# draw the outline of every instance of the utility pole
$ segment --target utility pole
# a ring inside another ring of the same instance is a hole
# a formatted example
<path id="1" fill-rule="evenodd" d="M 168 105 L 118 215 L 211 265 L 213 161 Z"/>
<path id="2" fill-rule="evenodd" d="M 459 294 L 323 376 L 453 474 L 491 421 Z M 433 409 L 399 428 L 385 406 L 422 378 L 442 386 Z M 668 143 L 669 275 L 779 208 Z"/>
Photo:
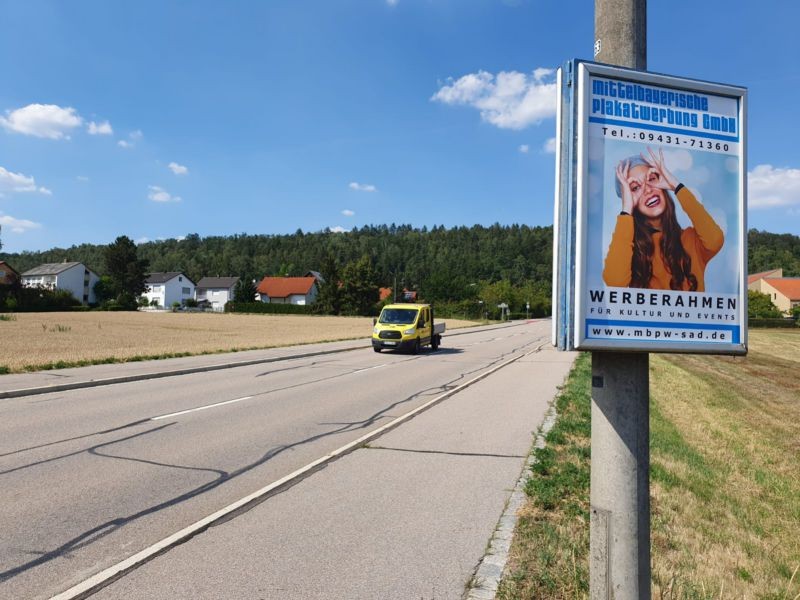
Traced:
<path id="1" fill-rule="evenodd" d="M 592 600 L 647 600 L 651 598 L 649 468 L 649 356 L 643 352 L 609 352 L 595 351 L 592 355 L 590 534 L 590 596 Z M 595 0 L 595 61 L 646 71 L 646 0 Z"/>

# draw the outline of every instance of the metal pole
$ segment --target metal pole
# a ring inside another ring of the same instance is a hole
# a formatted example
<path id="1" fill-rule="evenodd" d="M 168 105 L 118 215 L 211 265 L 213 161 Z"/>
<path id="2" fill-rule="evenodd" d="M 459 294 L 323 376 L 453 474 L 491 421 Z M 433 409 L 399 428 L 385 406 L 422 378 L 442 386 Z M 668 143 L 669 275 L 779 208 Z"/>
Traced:
<path id="1" fill-rule="evenodd" d="M 647 353 L 594 352 L 592 358 L 590 530 L 590 596 L 592 600 L 648 600 L 651 596 L 649 471 L 649 358 Z M 646 70 L 646 0 L 595 0 L 595 61 Z"/>

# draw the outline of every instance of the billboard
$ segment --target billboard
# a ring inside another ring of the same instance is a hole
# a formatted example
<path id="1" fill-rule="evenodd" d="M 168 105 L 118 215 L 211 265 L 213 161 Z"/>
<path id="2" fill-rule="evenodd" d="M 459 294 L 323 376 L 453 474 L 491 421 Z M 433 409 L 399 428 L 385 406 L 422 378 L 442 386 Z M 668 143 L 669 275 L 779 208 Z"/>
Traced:
<path id="1" fill-rule="evenodd" d="M 745 108 L 746 89 L 572 60 L 562 68 L 558 81 L 561 92 L 559 109 L 554 268 L 554 343 L 562 349 L 685 352 L 745 354 L 747 341 Z"/>

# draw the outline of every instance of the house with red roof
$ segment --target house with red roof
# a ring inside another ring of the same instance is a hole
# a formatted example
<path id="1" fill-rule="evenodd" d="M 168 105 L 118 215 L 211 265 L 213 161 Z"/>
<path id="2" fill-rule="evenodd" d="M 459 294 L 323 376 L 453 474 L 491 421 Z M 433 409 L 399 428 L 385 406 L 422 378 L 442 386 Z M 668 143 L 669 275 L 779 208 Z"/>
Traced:
<path id="1" fill-rule="evenodd" d="M 267 277 L 263 278 L 257 287 L 257 299 L 262 302 L 269 303 L 304 305 L 313 304 L 316 299 L 318 292 L 317 278 L 313 276 L 303 277 Z"/>
<path id="2" fill-rule="evenodd" d="M 760 292 L 768 295 L 775 306 L 780 310 L 786 314 L 791 313 L 792 309 L 800 305 L 800 278 L 792 277 L 783 277 L 783 273 L 782 269 L 776 269 L 774 270 L 753 274 L 748 277 L 748 289 Z"/>

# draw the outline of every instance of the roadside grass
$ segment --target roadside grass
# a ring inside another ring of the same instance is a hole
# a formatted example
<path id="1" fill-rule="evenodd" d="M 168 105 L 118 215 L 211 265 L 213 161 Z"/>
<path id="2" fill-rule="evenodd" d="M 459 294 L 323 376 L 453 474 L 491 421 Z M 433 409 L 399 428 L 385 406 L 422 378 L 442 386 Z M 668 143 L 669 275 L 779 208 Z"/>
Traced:
<path id="1" fill-rule="evenodd" d="M 800 346 L 800 331 L 759 330 L 750 332 L 750 353 L 744 358 L 685 355 L 652 355 L 650 363 L 651 416 L 651 477 L 652 597 L 680 600 L 738 598 L 769 600 L 800 600 Z M 531 499 L 521 513 L 509 564 L 498 598 L 588 598 L 589 355 L 580 356 L 557 402 L 558 420 L 545 450 L 535 452 L 541 463 L 526 487 Z M 566 432 L 558 425 L 564 420 L 568 424 Z"/>
<path id="2" fill-rule="evenodd" d="M 556 400 L 557 421 L 545 437 L 546 446 L 534 451 L 535 463 L 525 489 L 530 499 L 520 512 L 506 572 L 498 590 L 497 598 L 503 600 L 530 598 L 544 599 L 567 598 L 582 598 L 588 596 L 589 498 L 590 411 L 589 390 L 591 375 L 591 362 L 589 354 L 581 354 Z"/>

